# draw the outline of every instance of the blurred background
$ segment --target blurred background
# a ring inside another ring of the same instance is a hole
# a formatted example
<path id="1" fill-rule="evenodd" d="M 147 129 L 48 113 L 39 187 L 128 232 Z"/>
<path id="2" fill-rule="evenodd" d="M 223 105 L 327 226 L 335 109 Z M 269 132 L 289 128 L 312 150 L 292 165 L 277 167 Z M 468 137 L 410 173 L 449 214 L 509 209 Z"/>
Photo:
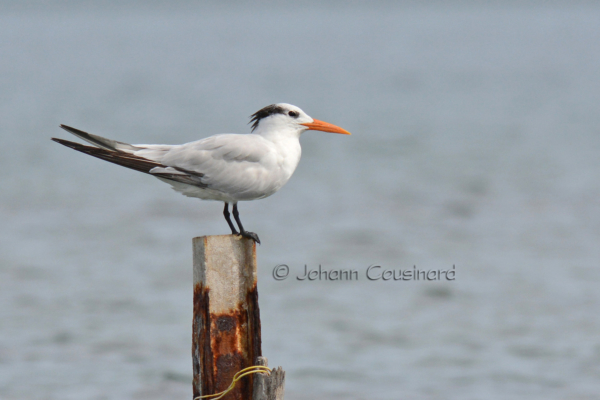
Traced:
<path id="1" fill-rule="evenodd" d="M 184 143 L 222 132 L 249 132 L 248 116 L 269 103 L 286 102 L 301 106 L 309 115 L 349 129 L 352 137 L 311 131 L 302 135 L 303 157 L 293 178 L 280 192 L 265 200 L 239 204 L 245 227 L 260 234 L 259 283 L 264 355 L 287 371 L 286 399 L 600 399 L 600 156 L 600 5 L 596 2 L 384 2 L 301 1 L 297 2 L 24 2 L 0 4 L 0 219 L 0 399 L 140 399 L 191 398 L 192 237 L 228 233 L 220 203 L 185 198 L 157 179 L 80 154 L 50 141 L 50 137 L 74 138 L 57 127 L 61 123 L 129 143 Z M 456 266 L 455 282 L 368 282 L 362 274 L 371 263 L 392 269 L 447 269 Z M 361 280 L 353 282 L 299 282 L 294 278 L 303 268 L 358 269 Z M 273 281 L 272 269 L 283 262 L 293 270 L 288 281 Z"/>

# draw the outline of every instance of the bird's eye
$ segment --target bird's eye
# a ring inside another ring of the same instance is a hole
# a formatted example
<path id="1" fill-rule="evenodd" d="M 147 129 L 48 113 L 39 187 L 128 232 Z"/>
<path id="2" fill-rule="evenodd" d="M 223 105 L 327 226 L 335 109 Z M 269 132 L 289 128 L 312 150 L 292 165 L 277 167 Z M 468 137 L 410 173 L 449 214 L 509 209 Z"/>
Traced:
<path id="1" fill-rule="evenodd" d="M 288 114 L 290 116 L 296 118 L 299 116 L 299 113 L 295 111 L 289 111 Z"/>

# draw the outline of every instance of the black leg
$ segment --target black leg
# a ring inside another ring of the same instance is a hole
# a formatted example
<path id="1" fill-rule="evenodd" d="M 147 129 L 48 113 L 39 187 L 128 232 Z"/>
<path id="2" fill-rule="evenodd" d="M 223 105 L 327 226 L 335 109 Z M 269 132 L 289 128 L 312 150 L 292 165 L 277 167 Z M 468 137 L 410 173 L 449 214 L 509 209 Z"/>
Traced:
<path id="1" fill-rule="evenodd" d="M 236 202 L 233 206 L 233 214 L 236 221 L 240 230 L 240 234 L 244 237 L 249 238 L 260 244 L 260 241 L 258 236 L 256 233 L 245 231 L 239 217 L 239 213 L 237 208 L 237 204 Z"/>
<path id="2" fill-rule="evenodd" d="M 226 202 L 225 201 L 224 211 L 223 209 L 223 214 L 232 232 L 232 234 L 238 234 L 238 232 L 235 228 L 235 227 L 230 218 L 230 215 L 228 207 L 230 205 Z"/>

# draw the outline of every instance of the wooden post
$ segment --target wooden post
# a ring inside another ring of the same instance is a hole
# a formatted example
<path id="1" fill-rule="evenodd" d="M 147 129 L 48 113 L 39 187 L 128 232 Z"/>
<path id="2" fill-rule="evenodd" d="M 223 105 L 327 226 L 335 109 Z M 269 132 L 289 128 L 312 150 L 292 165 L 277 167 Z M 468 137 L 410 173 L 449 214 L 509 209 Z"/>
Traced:
<path id="1" fill-rule="evenodd" d="M 221 392 L 229 386 L 235 373 L 242 369 L 256 364 L 261 352 L 261 335 L 257 288 L 256 246 L 252 240 L 235 235 L 197 237 L 193 239 L 193 266 L 194 292 L 192 356 L 193 360 L 193 397 Z M 225 400 L 251 400 L 253 389 L 253 374 L 239 381 L 234 390 L 226 395 Z"/>
<path id="2" fill-rule="evenodd" d="M 284 398 L 285 370 L 284 372 L 280 366 L 278 368 L 271 370 L 270 375 L 260 373 L 255 375 L 253 391 L 253 400 L 283 400 Z M 268 366 L 267 358 L 263 357 L 258 357 L 257 364 L 258 365 Z"/>

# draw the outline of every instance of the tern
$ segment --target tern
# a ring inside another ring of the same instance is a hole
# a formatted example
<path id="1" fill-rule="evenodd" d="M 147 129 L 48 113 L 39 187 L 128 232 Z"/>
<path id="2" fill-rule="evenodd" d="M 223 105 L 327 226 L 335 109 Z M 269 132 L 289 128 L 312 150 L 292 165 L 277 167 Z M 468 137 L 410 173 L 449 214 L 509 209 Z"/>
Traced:
<path id="1" fill-rule="evenodd" d="M 78 151 L 132 169 L 149 174 L 171 185 L 173 189 L 185 196 L 224 202 L 223 214 L 232 234 L 249 238 L 260 244 L 258 234 L 244 230 L 239 215 L 237 202 L 262 199 L 274 194 L 290 179 L 301 158 L 300 136 L 304 131 L 313 130 L 350 135 L 348 131 L 329 123 L 314 119 L 298 107 L 283 102 L 264 107 L 251 116 L 251 134 L 217 134 L 200 140 L 178 145 L 142 144 L 130 144 L 101 137 L 64 125 L 60 127 L 95 146 L 89 146 L 57 138 L 51 140 Z M 231 220 L 229 210 L 230 203 L 239 232 Z"/>

